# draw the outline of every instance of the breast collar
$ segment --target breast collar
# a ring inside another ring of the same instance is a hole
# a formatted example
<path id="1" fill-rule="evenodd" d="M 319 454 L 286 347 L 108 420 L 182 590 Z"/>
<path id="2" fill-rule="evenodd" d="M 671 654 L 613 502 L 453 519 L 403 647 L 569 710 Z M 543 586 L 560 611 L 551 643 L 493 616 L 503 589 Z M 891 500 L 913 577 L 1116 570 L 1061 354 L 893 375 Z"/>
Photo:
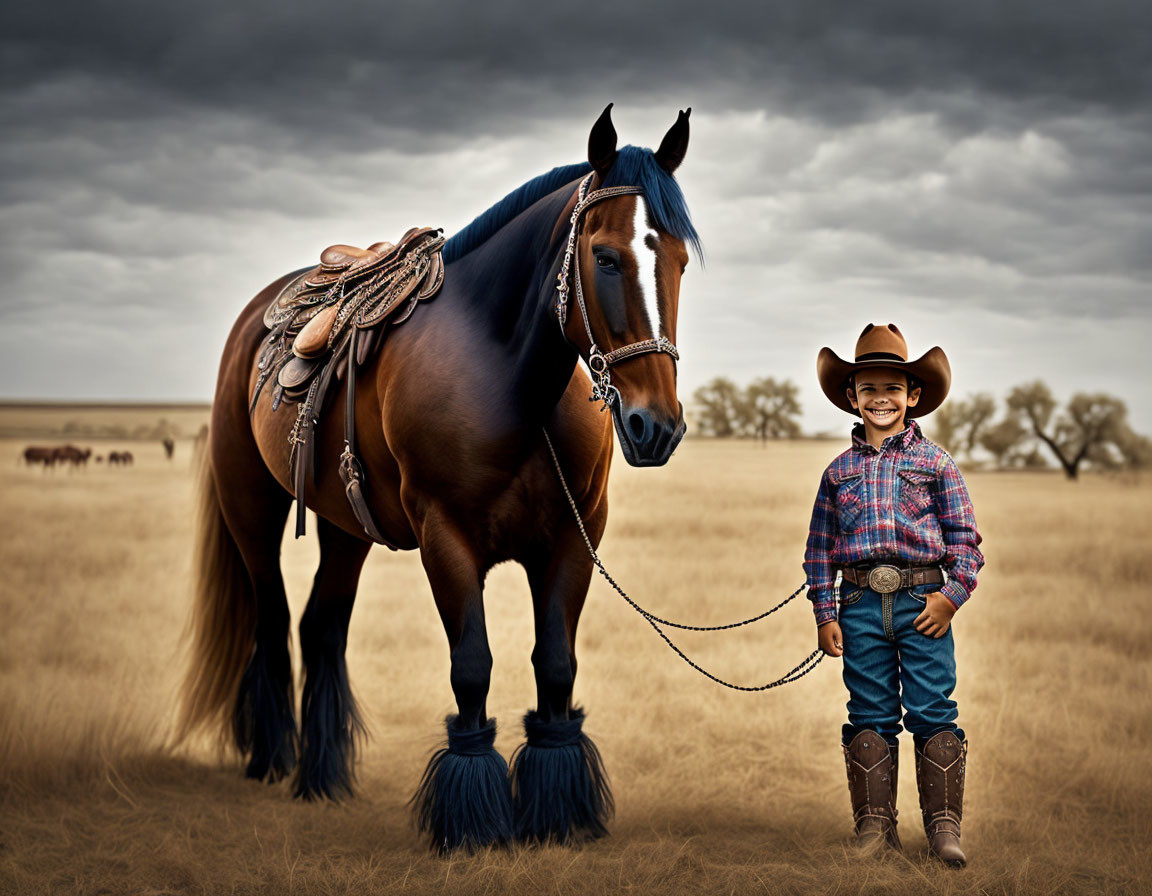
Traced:
<path id="1" fill-rule="evenodd" d="M 676 362 L 680 358 L 676 346 L 662 334 L 604 352 L 597 345 L 590 324 L 583 292 L 579 262 L 570 278 L 570 273 L 584 213 L 592 206 L 602 201 L 624 195 L 644 196 L 644 191 L 638 186 L 620 186 L 587 191 L 595 172 L 591 172 L 581 182 L 577 192 L 577 201 L 570 218 L 571 227 L 558 280 L 556 312 L 563 335 L 567 318 L 569 293 L 573 290 L 588 338 L 590 347 L 587 363 L 593 376 L 593 391 L 591 400 L 603 402 L 601 410 L 609 407 L 613 400 L 619 401 L 619 392 L 611 383 L 610 368 L 613 364 L 647 353 L 668 353 Z M 570 286 L 570 279 L 574 282 L 574 291 Z"/>

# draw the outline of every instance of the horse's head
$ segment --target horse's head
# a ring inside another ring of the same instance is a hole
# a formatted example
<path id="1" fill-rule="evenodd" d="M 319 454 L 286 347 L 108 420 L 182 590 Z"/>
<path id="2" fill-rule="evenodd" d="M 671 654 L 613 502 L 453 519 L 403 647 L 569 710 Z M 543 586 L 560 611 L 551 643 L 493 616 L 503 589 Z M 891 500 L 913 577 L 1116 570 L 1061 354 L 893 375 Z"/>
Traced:
<path id="1" fill-rule="evenodd" d="M 686 242 L 699 249 L 699 241 L 673 173 L 685 156 L 689 137 L 688 112 L 681 112 L 656 152 L 631 146 L 618 150 L 609 105 L 591 130 L 588 158 L 595 172 L 576 206 L 577 220 L 572 241 L 571 272 L 563 279 L 569 292 L 560 298 L 566 335 L 589 364 L 600 395 L 609 402 L 625 459 L 634 466 L 663 465 L 669 458 L 686 431 L 676 387 L 676 327 L 680 280 L 689 259 Z"/>

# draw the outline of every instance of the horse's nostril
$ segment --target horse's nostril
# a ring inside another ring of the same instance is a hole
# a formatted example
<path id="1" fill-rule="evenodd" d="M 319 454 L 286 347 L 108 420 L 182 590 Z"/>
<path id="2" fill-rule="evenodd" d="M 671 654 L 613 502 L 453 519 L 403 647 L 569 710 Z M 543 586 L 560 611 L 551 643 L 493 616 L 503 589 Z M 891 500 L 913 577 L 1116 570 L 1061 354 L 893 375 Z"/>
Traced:
<path id="1" fill-rule="evenodd" d="M 642 439 L 645 433 L 645 422 L 643 416 L 639 413 L 631 413 L 628 419 L 629 429 L 633 438 L 638 441 Z"/>

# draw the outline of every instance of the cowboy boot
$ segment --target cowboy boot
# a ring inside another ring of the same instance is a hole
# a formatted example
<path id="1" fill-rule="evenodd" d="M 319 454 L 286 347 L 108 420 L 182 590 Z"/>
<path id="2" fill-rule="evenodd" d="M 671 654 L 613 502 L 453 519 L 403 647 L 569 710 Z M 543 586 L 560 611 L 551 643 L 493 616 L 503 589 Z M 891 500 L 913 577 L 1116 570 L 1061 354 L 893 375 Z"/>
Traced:
<path id="1" fill-rule="evenodd" d="M 920 802 L 930 853 L 952 867 L 963 867 L 967 862 L 960 845 L 960 839 L 967 742 L 961 741 L 954 731 L 944 731 L 917 745 L 915 761 Z"/>
<path id="2" fill-rule="evenodd" d="M 858 733 L 848 745 L 843 746 L 855 826 L 856 843 L 861 852 L 874 852 L 886 847 L 899 850 L 901 846 L 896 827 L 898 746 L 891 745 L 875 731 L 865 730 Z"/>

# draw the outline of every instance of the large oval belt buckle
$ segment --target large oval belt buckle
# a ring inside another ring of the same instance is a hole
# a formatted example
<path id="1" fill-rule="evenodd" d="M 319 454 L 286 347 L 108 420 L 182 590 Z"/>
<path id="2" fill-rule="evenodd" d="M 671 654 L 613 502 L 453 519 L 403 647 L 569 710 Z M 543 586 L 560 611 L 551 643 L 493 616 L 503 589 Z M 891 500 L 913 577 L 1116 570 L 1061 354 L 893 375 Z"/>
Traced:
<path id="1" fill-rule="evenodd" d="M 901 582 L 901 574 L 898 568 L 888 565 L 883 565 L 873 568 L 868 574 L 868 587 L 875 592 L 882 594 L 889 594 L 898 590 Z"/>

